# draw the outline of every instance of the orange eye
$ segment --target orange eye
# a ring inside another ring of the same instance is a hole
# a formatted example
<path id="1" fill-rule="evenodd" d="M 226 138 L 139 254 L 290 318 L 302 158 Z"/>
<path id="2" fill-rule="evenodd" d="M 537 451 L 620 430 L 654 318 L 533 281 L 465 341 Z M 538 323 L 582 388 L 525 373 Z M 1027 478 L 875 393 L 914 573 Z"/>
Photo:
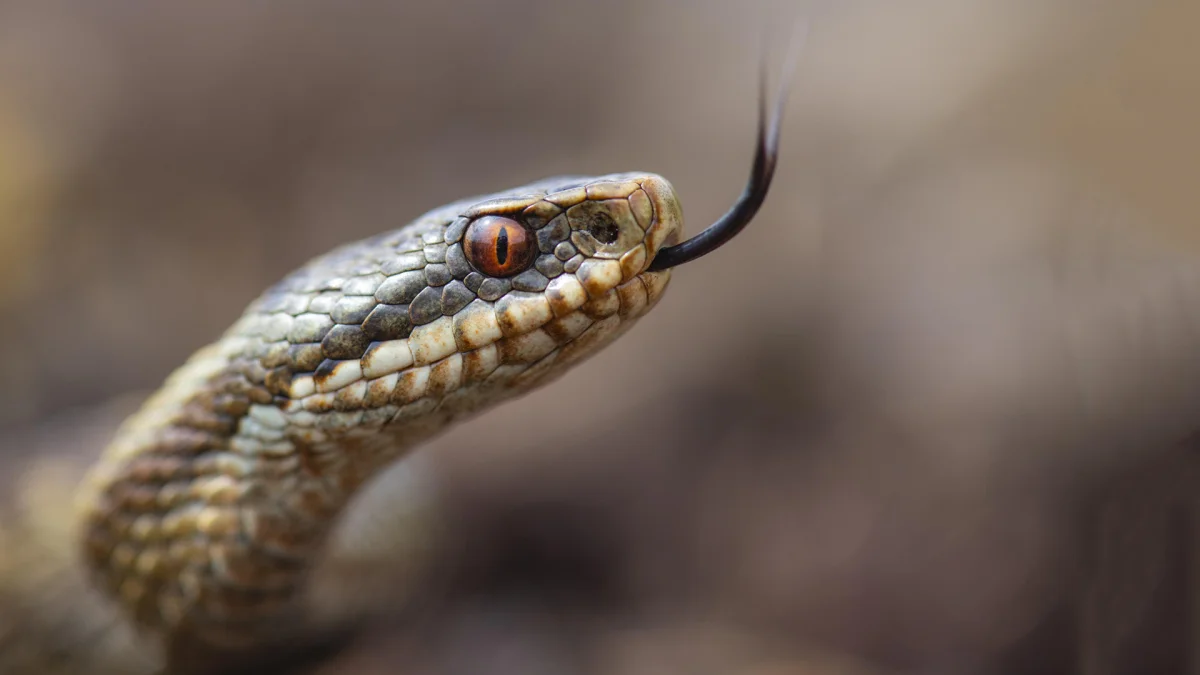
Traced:
<path id="1" fill-rule="evenodd" d="M 471 223 L 464 236 L 464 252 L 469 262 L 480 272 L 493 277 L 510 277 L 523 271 L 531 265 L 536 255 L 537 247 L 533 237 L 522 224 L 512 219 L 498 216 L 484 216 Z"/>

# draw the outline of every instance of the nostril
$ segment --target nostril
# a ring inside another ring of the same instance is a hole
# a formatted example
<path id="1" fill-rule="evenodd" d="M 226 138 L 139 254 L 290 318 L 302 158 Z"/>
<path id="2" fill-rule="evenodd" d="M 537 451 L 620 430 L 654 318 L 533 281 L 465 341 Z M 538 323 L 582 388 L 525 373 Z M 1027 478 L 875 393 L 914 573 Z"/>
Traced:
<path id="1" fill-rule="evenodd" d="M 602 212 L 595 212 L 589 219 L 587 226 L 587 231 L 598 241 L 604 244 L 611 244 L 617 241 L 619 234 L 619 228 L 613 219 L 609 214 Z"/>

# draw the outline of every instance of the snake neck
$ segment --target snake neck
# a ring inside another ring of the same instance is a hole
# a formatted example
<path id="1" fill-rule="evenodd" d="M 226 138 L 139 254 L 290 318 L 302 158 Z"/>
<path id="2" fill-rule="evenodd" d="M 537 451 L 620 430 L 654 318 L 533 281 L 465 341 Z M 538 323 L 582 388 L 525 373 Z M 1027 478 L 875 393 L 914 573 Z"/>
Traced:
<path id="1" fill-rule="evenodd" d="M 124 425 L 80 491 L 84 556 L 96 583 L 114 598 L 139 627 L 166 639 L 169 652 L 178 643 L 200 651 L 230 652 L 259 647 L 308 628 L 306 592 L 310 575 L 334 526 L 360 488 L 381 470 L 457 420 L 540 385 L 562 372 L 548 367 L 520 369 L 520 377 L 454 390 L 445 383 L 484 377 L 476 357 L 457 355 L 421 376 L 420 397 L 411 401 L 401 377 L 391 387 L 392 403 L 366 408 L 358 397 L 342 405 L 335 396 L 312 409 L 272 392 L 262 362 L 268 358 L 257 343 L 228 336 L 193 355 Z M 614 316 L 606 323 L 613 337 L 633 324 Z"/>
<path id="2" fill-rule="evenodd" d="M 235 340 L 223 340 L 197 353 L 126 423 L 82 491 L 84 553 L 97 583 L 115 597 L 140 627 L 167 637 L 223 648 L 257 644 L 297 620 L 306 579 L 335 523 L 359 488 L 375 473 L 447 424 L 456 411 L 414 413 L 409 423 L 371 425 L 360 413 L 329 411 L 321 415 L 284 417 L 279 400 L 266 391 L 257 357 Z M 311 427 L 296 424 L 311 418 Z"/>

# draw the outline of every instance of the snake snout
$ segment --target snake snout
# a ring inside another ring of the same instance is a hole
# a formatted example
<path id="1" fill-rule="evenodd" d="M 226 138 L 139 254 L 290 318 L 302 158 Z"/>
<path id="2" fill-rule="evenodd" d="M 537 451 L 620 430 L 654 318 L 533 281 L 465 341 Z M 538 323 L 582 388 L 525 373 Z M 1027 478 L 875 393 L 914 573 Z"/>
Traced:
<path id="1" fill-rule="evenodd" d="M 652 261 L 663 248 L 677 244 L 682 237 L 683 227 L 683 219 L 681 205 L 673 187 L 666 179 L 654 174 L 646 174 L 641 182 L 643 189 L 650 198 L 654 215 L 654 222 L 651 228 L 647 231 L 646 244 L 648 251 L 648 260 Z"/>

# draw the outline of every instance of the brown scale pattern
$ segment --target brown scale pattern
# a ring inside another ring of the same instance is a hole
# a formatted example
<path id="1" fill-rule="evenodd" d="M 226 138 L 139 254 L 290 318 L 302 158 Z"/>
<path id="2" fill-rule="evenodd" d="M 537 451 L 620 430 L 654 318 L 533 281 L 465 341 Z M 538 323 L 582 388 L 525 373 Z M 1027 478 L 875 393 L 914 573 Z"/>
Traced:
<path id="1" fill-rule="evenodd" d="M 651 255 L 679 223 L 652 221 L 646 190 L 652 190 L 677 215 L 669 185 L 654 177 L 646 188 L 618 177 L 595 187 L 578 187 L 541 199 L 548 186 L 532 186 L 495 199 L 467 200 L 430 213 L 405 228 L 341 248 L 306 265 L 265 293 L 222 340 L 196 354 L 126 425 L 89 482 L 94 493 L 86 518 L 84 549 L 101 585 L 124 605 L 137 622 L 165 636 L 169 653 L 181 644 L 217 651 L 263 644 L 304 618 L 297 604 L 308 567 L 350 495 L 381 466 L 460 417 L 548 381 L 628 329 L 662 294 L 668 274 L 643 272 Z M 465 258 L 461 241 L 472 219 L 489 214 L 516 215 L 534 229 L 538 252 L 529 270 L 504 280 L 480 274 Z M 407 339 L 416 363 L 372 380 L 364 379 L 361 361 L 373 348 Z M 610 243 L 578 230 L 610 211 L 623 228 Z M 585 197 L 604 200 L 573 221 L 563 211 Z M 310 389 L 293 400 L 300 377 L 311 377 Z M 475 320 L 500 332 L 471 332 Z"/>

